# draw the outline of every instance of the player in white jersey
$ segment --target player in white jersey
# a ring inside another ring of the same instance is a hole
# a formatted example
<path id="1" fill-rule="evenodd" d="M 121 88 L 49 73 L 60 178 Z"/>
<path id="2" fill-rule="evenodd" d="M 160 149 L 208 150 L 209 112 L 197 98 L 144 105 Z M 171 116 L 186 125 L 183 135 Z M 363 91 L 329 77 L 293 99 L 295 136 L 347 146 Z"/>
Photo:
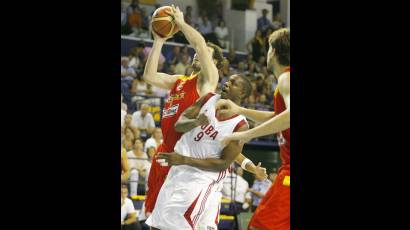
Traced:
<path id="1" fill-rule="evenodd" d="M 248 79 L 239 75 L 234 75 L 225 83 L 221 95 L 211 93 L 201 98 L 192 106 L 184 111 L 175 126 L 178 131 L 185 132 L 176 145 L 173 154 L 160 154 L 158 158 L 167 160 L 167 162 L 174 165 L 171 169 L 157 199 L 156 205 L 152 214 L 146 222 L 152 229 L 171 230 L 196 229 L 200 230 L 217 229 L 220 195 L 223 178 L 229 173 L 230 166 L 241 151 L 243 146 L 236 142 L 232 142 L 226 146 L 221 145 L 221 140 L 227 135 L 237 132 L 248 130 L 248 126 L 245 117 L 235 114 L 225 114 L 221 117 L 215 107 L 219 98 L 229 99 L 240 105 L 242 99 L 250 95 L 252 87 Z"/>

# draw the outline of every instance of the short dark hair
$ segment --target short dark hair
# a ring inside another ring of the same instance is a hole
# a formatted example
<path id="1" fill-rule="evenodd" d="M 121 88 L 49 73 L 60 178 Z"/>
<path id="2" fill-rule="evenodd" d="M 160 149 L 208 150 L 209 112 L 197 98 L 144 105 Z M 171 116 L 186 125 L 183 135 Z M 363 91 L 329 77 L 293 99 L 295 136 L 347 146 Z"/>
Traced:
<path id="1" fill-rule="evenodd" d="M 278 63 L 283 66 L 290 66 L 290 31 L 288 28 L 285 28 L 277 30 L 270 35 L 269 40 L 270 45 L 274 50 L 275 48 L 275 54 L 277 57 Z"/>
<path id="2" fill-rule="evenodd" d="M 252 85 L 250 80 L 246 77 L 242 75 L 238 74 L 236 75 L 241 78 L 242 89 L 244 90 L 245 94 L 241 99 L 242 99 L 246 98 L 250 96 L 252 92 Z"/>
<path id="3" fill-rule="evenodd" d="M 207 42 L 207 46 L 213 48 L 214 52 L 213 53 L 213 59 L 216 59 L 217 61 L 217 62 L 216 66 L 218 70 L 222 69 L 224 67 L 225 63 L 225 57 L 223 55 L 222 49 L 217 45 L 211 42 Z"/>

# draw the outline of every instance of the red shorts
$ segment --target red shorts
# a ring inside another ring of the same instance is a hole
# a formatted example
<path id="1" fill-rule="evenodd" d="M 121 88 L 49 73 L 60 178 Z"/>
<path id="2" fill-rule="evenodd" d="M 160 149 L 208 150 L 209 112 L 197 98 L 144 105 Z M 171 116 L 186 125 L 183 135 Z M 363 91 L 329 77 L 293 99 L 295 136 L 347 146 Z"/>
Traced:
<path id="1" fill-rule="evenodd" d="M 170 169 L 170 166 L 162 166 L 158 163 L 156 161 L 156 155 L 152 158 L 152 163 L 148 178 L 147 184 L 148 188 L 146 195 L 145 204 L 145 212 L 152 212 L 155 206 L 156 201 L 160 190 L 165 180 Z M 157 153 L 162 152 L 167 152 L 165 151 L 164 150 L 163 145 L 160 145 L 157 150 Z"/>
<path id="2" fill-rule="evenodd" d="M 286 184 L 284 185 L 285 176 L 289 176 L 287 179 L 290 179 L 290 174 L 290 170 L 281 170 L 274 183 L 262 199 L 250 221 L 248 226 L 248 230 L 252 227 L 261 230 L 290 230 L 290 185 Z"/>

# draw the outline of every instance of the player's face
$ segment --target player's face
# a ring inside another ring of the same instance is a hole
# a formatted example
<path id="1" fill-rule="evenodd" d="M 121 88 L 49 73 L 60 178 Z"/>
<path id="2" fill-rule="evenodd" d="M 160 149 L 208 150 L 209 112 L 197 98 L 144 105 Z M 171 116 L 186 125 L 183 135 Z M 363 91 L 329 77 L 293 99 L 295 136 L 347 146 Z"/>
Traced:
<path id="1" fill-rule="evenodd" d="M 197 72 L 198 70 L 199 72 L 201 68 L 199 59 L 197 54 L 195 52 L 195 54 L 192 61 L 192 68 Z M 209 47 L 207 47 L 209 52 L 211 56 L 213 56 L 213 52 L 214 52 L 213 48 Z M 215 58 L 214 61 L 215 62 L 216 62 Z"/>
<path id="2" fill-rule="evenodd" d="M 221 97 L 224 99 L 227 99 L 236 100 L 236 99 L 241 97 L 242 91 L 242 86 L 240 82 L 241 81 L 240 77 L 236 75 L 232 75 L 229 79 L 223 86 L 221 93 Z"/>
<path id="3" fill-rule="evenodd" d="M 148 107 L 144 106 L 141 108 L 141 115 L 144 116 L 148 113 Z"/>

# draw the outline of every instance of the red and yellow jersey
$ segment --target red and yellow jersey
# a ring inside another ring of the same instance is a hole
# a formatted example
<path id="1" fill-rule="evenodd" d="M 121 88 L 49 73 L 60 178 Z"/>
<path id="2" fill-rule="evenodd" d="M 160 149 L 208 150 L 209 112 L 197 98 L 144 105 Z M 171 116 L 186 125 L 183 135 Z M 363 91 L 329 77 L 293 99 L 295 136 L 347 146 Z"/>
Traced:
<path id="1" fill-rule="evenodd" d="M 167 99 L 166 99 L 162 115 L 161 125 L 163 137 L 163 142 L 159 148 L 160 152 L 172 152 L 176 143 L 182 135 L 182 133 L 176 132 L 174 127 L 180 116 L 182 112 L 195 103 L 200 97 L 197 90 L 197 75 L 190 76 L 181 76 L 175 83 L 169 94 Z"/>
<path id="2" fill-rule="evenodd" d="M 277 137 L 280 149 L 280 155 L 282 162 L 282 167 L 285 168 L 290 169 L 290 128 L 278 133 Z M 286 110 L 286 105 L 284 100 L 280 92 L 279 87 L 277 87 L 274 93 L 274 108 L 275 114 L 279 114 L 284 111 Z M 284 75 L 285 73 L 290 72 L 290 68 L 286 68 Z"/>

